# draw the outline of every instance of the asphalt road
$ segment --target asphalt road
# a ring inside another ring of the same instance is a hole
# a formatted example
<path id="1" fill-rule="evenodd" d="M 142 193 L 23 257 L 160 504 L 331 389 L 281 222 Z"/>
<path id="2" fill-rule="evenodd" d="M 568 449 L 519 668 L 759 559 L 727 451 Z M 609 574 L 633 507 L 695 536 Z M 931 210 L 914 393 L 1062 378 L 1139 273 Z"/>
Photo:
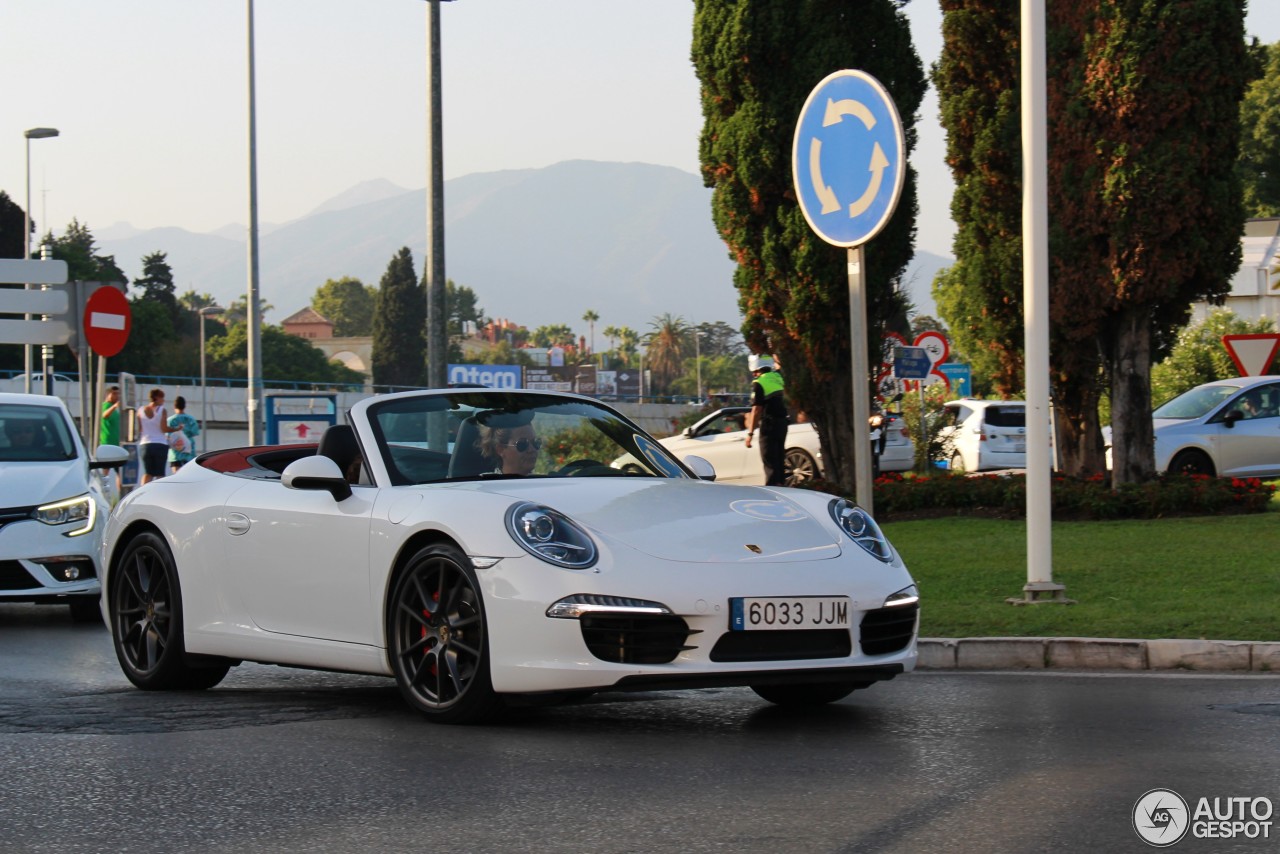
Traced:
<path id="1" fill-rule="evenodd" d="M 576 705 L 528 710 L 495 726 L 462 728 L 429 725 L 407 709 L 389 680 L 244 665 L 209 693 L 163 694 L 136 692 L 119 673 L 105 629 L 72 625 L 64 609 L 0 605 L 0 851 L 258 851 L 843 852 L 1146 851 L 1131 825 L 1133 805 L 1149 789 L 1167 787 L 1187 798 L 1266 797 L 1280 810 L 1280 677 L 1260 675 L 933 672 L 910 674 L 816 711 L 795 714 L 770 706 L 745 689 L 600 696 Z M 1184 839 L 1172 850 L 1263 852 L 1277 849 L 1272 839 Z"/>

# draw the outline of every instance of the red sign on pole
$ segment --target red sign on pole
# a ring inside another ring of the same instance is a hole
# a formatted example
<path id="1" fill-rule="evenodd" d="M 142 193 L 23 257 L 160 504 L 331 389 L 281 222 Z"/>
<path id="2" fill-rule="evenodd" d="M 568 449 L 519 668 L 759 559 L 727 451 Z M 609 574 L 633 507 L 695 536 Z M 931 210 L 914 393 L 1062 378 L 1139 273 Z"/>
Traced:
<path id="1" fill-rule="evenodd" d="M 127 342 L 131 326 L 131 311 L 128 301 L 122 292 L 114 287 L 99 287 L 87 300 L 83 320 L 83 328 L 87 343 L 96 355 L 109 358 L 119 353 Z"/>

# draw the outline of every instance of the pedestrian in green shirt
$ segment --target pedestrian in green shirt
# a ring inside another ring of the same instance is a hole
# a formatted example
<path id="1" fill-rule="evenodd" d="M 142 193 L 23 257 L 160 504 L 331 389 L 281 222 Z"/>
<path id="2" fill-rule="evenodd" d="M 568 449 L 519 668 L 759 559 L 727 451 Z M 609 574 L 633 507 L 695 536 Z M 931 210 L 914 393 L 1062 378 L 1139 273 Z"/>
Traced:
<path id="1" fill-rule="evenodd" d="M 120 445 L 120 387 L 112 386 L 108 390 L 102 405 L 102 414 L 100 432 L 100 444 Z"/>

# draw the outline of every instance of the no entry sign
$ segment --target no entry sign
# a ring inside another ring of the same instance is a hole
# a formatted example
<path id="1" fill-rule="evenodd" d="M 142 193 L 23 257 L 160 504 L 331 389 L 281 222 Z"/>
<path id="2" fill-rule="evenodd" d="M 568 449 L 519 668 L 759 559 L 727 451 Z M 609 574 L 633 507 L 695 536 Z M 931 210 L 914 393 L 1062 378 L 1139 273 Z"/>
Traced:
<path id="1" fill-rule="evenodd" d="M 131 326 L 131 309 L 123 293 L 114 287 L 106 286 L 97 289 L 87 300 L 83 322 L 84 333 L 88 344 L 95 354 L 104 357 L 110 357 L 119 353 L 127 342 Z"/>

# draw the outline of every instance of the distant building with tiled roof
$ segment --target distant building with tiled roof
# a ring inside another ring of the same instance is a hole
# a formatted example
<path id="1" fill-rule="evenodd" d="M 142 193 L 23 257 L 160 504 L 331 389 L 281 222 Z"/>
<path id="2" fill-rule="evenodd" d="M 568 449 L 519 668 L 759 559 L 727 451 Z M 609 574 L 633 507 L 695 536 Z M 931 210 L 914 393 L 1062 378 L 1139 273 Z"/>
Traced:
<path id="1" fill-rule="evenodd" d="M 351 369 L 371 377 L 372 336 L 334 338 L 333 333 L 333 323 L 308 306 L 296 312 L 283 320 L 281 326 L 285 332 L 308 340 L 311 345 L 322 351 L 329 360 L 339 362 Z"/>
<path id="2" fill-rule="evenodd" d="M 280 323 L 285 333 L 308 339 L 333 339 L 333 323 L 325 318 L 310 307 L 305 307 L 286 318 Z"/>

